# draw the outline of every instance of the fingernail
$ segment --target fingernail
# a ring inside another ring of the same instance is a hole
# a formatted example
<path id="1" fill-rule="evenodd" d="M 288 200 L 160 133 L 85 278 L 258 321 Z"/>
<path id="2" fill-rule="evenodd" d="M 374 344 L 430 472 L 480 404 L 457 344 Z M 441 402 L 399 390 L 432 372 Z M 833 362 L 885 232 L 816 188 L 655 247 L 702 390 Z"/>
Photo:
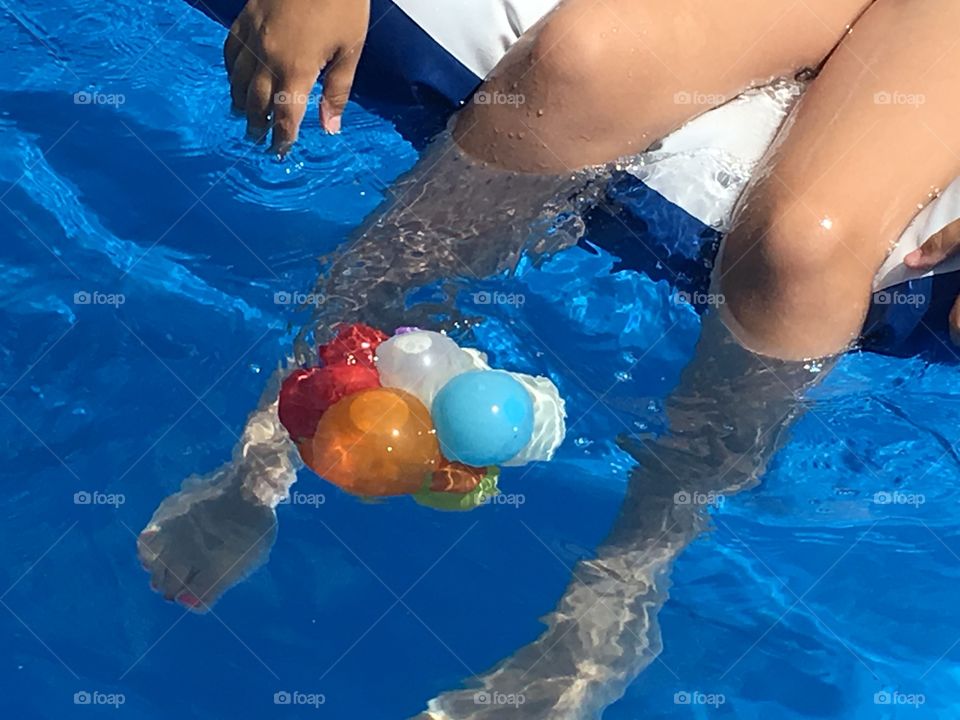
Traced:
<path id="1" fill-rule="evenodd" d="M 182 592 L 176 599 L 178 603 L 190 608 L 195 608 L 201 605 L 201 600 L 191 593 L 189 592 Z"/>
<path id="2" fill-rule="evenodd" d="M 334 115 L 324 120 L 324 128 L 327 133 L 332 134 L 339 134 L 342 126 L 342 115 Z"/>

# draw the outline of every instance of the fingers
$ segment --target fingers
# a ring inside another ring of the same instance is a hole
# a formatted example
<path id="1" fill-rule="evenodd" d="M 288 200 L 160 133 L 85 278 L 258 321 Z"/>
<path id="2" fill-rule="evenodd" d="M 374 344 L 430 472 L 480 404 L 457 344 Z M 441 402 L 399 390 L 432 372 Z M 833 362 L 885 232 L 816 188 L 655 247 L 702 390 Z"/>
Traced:
<path id="1" fill-rule="evenodd" d="M 245 47 L 246 41 L 246 25 L 238 18 L 231 27 L 225 42 L 223 51 L 225 67 L 229 77 L 233 74 L 233 70 L 237 59 L 241 51 Z"/>
<path id="2" fill-rule="evenodd" d="M 273 109 L 274 116 L 272 145 L 271 150 L 281 155 L 286 154 L 292 144 L 297 140 L 300 126 L 306 113 L 308 101 L 308 96 L 316 80 L 317 72 L 309 76 L 305 76 L 293 82 L 285 82 L 281 84 L 281 90 L 275 94 Z"/>
<path id="3" fill-rule="evenodd" d="M 956 253 L 960 248 L 960 221 L 956 221 L 925 241 L 921 247 L 905 256 L 904 263 L 908 268 L 919 270 L 927 270 L 931 269 Z"/>
<path id="4" fill-rule="evenodd" d="M 949 329 L 951 340 L 954 345 L 960 346 L 960 298 L 959 296 L 952 307 L 949 317 Z"/>
<path id="5" fill-rule="evenodd" d="M 235 62 L 233 70 L 230 76 L 231 94 L 232 103 L 235 110 L 244 111 L 247 105 L 247 98 L 249 85 L 257 67 L 257 58 L 246 48 L 242 48 Z"/>
<path id="6" fill-rule="evenodd" d="M 265 138 L 269 125 L 269 117 L 273 104 L 273 96 L 274 78 L 268 70 L 261 66 L 252 77 L 248 86 L 245 106 L 247 117 L 247 135 L 259 141 Z"/>
<path id="7" fill-rule="evenodd" d="M 324 90 L 320 110 L 320 118 L 323 128 L 329 133 L 334 134 L 339 133 L 342 125 L 342 115 L 350 95 L 362 49 L 362 43 L 352 47 L 342 49 L 328 68 L 324 77 Z"/>

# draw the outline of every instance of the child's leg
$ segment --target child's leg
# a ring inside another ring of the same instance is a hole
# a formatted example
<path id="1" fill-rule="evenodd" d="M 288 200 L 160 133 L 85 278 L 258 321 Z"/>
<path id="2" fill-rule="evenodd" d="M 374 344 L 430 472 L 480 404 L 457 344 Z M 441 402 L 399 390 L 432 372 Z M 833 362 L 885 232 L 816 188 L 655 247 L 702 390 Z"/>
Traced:
<path id="1" fill-rule="evenodd" d="M 768 155 L 766 172 L 761 172 L 741 202 L 734 228 L 725 242 L 718 277 L 730 326 L 743 342 L 757 351 L 786 358 L 814 357 L 841 351 L 858 337 L 869 303 L 873 277 L 889 250 L 918 209 L 960 172 L 960 133 L 955 126 L 960 100 L 956 71 L 960 58 L 957 30 L 960 25 L 960 5 L 953 0 L 928 0 L 922 3 L 881 0 L 866 13 L 811 86 Z"/>
<path id="2" fill-rule="evenodd" d="M 749 87 L 820 64 L 871 0 L 736 0 L 711 4 L 696 0 L 568 0 L 525 35 L 504 58 L 457 122 L 457 141 L 468 153 L 499 166 L 530 172 L 561 172 L 591 164 L 598 164 L 641 151 L 697 115 L 732 98 Z"/>

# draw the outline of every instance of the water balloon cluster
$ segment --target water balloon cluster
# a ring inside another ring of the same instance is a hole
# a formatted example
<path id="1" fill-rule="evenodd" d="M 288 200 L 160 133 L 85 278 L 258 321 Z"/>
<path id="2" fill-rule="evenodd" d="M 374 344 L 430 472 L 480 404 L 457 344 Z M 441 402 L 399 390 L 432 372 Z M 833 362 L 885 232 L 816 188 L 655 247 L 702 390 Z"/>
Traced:
<path id="1" fill-rule="evenodd" d="M 279 418 L 297 445 L 304 462 L 320 476 L 351 493 L 368 498 L 411 494 L 420 503 L 443 509 L 470 509 L 497 492 L 498 466 L 549 460 L 565 436 L 565 407 L 555 385 L 547 378 L 491 369 L 482 353 L 461 347 L 441 333 L 402 327 L 393 337 L 364 324 L 343 325 L 332 342 L 319 348 L 320 366 L 295 370 L 282 384 L 279 406 Z"/>

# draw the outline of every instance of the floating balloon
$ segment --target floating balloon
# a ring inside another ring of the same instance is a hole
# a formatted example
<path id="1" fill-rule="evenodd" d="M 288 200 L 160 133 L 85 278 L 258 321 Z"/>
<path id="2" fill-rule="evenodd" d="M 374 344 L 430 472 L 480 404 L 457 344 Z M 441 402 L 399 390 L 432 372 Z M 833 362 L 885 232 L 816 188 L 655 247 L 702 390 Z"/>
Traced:
<path id="1" fill-rule="evenodd" d="M 413 495 L 413 498 L 418 504 L 439 510 L 448 511 L 468 511 L 484 504 L 499 493 L 498 486 L 499 470 L 495 468 L 488 468 L 477 486 L 467 493 L 441 492 L 426 488 Z"/>
<path id="2" fill-rule="evenodd" d="M 533 427 L 533 401 L 525 387 L 507 372 L 473 370 L 454 377 L 438 393 L 431 409 L 442 453 L 447 459 L 478 467 L 499 464 L 516 456 L 531 440 Z"/>
<path id="3" fill-rule="evenodd" d="M 450 462 L 441 458 L 438 468 L 434 472 L 430 480 L 429 489 L 436 492 L 441 492 L 465 494 L 475 489 L 487 474 L 487 468 L 472 467 L 458 462 Z"/>
<path id="4" fill-rule="evenodd" d="M 283 382 L 280 393 L 278 414 L 281 422 L 295 441 L 312 437 L 320 419 L 327 409 L 349 394 L 379 386 L 379 376 L 374 368 L 363 365 L 334 365 L 320 368 L 299 369 L 292 372 Z"/>
<path id="5" fill-rule="evenodd" d="M 415 493 L 422 489 L 431 474 L 438 466 L 439 450 L 435 433 L 427 408 L 412 395 L 397 389 L 379 388 L 361 391 L 343 398 L 323 415 L 314 434 L 311 449 L 309 467 L 327 480 L 352 493 L 365 496 L 388 496 Z"/>
<path id="6" fill-rule="evenodd" d="M 536 461 L 549 461 L 564 440 L 566 431 L 565 420 L 566 414 L 564 401 L 560 396 L 556 385 L 548 378 L 517 373 L 511 373 L 528 391 L 533 399 L 533 430 L 531 439 L 518 454 L 502 464 L 508 466 L 517 466 Z"/>
<path id="7" fill-rule="evenodd" d="M 378 346 L 389 337 L 377 329 L 361 323 L 342 325 L 335 338 L 327 344 L 320 347 L 318 351 L 324 365 L 328 366 L 340 364 L 355 365 L 361 365 L 371 368 L 375 367 L 374 357 Z"/>
<path id="8" fill-rule="evenodd" d="M 419 330 L 398 335 L 382 343 L 377 349 L 376 362 L 383 386 L 398 388 L 411 393 L 429 408 L 437 393 L 450 379 L 472 368 L 474 362 L 449 338 L 436 332 Z"/>
<path id="9" fill-rule="evenodd" d="M 490 370 L 491 368 L 488 362 L 487 354 L 472 348 L 463 348 L 461 349 L 470 359 L 472 369 L 479 370 Z"/>
<path id="10" fill-rule="evenodd" d="M 502 464 L 508 466 L 518 466 L 537 461 L 549 461 L 564 440 L 566 431 L 565 422 L 566 414 L 564 401 L 560 396 L 557 387 L 549 378 L 512 372 L 511 375 L 525 386 L 533 398 L 534 408 L 533 431 L 531 439 L 518 455 Z M 490 369 L 486 354 L 471 348 L 462 348 L 463 352 L 470 356 L 475 369 Z"/>

